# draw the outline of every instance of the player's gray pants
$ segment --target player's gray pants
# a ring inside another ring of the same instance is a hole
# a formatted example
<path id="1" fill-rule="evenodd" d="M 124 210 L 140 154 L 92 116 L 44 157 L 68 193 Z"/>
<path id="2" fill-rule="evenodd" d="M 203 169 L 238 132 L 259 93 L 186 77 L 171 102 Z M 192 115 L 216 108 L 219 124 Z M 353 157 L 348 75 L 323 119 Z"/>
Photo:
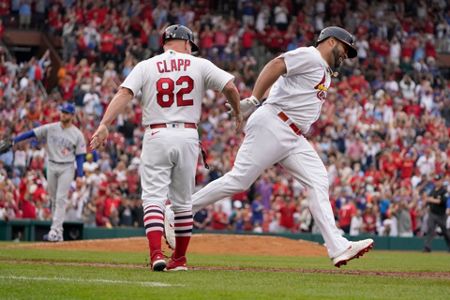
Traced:
<path id="1" fill-rule="evenodd" d="M 341 235 L 336 225 L 328 195 L 329 183 L 326 169 L 318 154 L 304 136 L 297 136 L 288 125 L 277 116 L 278 111 L 269 105 L 265 105 L 256 110 L 250 117 L 246 126 L 246 136 L 237 154 L 233 169 L 222 177 L 210 183 L 192 196 L 193 214 L 208 205 L 249 188 L 262 172 L 276 163 L 279 163 L 292 174 L 292 176 L 308 188 L 309 209 L 325 241 L 328 253 L 331 258 L 338 256 L 349 247 L 350 242 Z"/>
<path id="2" fill-rule="evenodd" d="M 52 221 L 51 230 L 61 235 L 63 231 L 63 225 L 65 214 L 65 210 L 68 199 L 68 194 L 71 183 L 73 181 L 75 168 L 73 163 L 62 164 L 58 164 L 50 162 L 48 164 L 47 172 L 48 190 L 51 202 L 52 208 Z"/>
<path id="3" fill-rule="evenodd" d="M 433 238 L 435 235 L 436 226 L 440 227 L 444 238 L 447 244 L 447 246 L 450 252 L 450 233 L 448 229 L 446 227 L 446 220 L 447 216 L 445 215 L 438 215 L 431 212 L 429 212 L 428 215 L 427 226 L 428 224 L 427 235 L 425 241 L 425 248 L 431 249 L 432 242 Z"/>

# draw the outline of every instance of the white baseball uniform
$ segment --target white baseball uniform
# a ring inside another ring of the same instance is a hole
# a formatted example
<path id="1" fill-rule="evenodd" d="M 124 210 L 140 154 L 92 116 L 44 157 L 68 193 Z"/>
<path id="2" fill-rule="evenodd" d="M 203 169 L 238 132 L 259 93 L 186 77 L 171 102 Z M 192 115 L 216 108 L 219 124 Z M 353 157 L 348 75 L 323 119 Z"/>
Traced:
<path id="1" fill-rule="evenodd" d="M 190 55 L 169 50 L 159 55 L 138 63 L 125 80 L 121 86 L 130 89 L 136 95 L 142 91 L 143 125 L 147 127 L 144 137 L 141 159 L 143 166 L 141 173 L 142 195 L 144 211 L 149 207 L 156 206 L 163 210 L 167 199 L 171 200 L 174 212 L 191 210 L 192 205 L 191 198 L 195 183 L 195 174 L 199 151 L 199 139 L 196 124 L 200 121 L 202 100 L 207 89 L 222 91 L 224 87 L 229 81 L 235 79 L 232 75 L 220 69 L 208 60 Z"/>
<path id="2" fill-rule="evenodd" d="M 310 189 L 309 196 L 309 208 L 324 238 L 329 256 L 333 258 L 344 252 L 349 247 L 350 242 L 342 236 L 336 226 L 328 195 L 329 185 L 326 168 L 314 148 L 301 133 L 308 131 L 310 127 L 318 118 L 331 81 L 331 70 L 319 52 L 315 47 L 302 47 L 279 56 L 284 59 L 287 70 L 286 74 L 280 76 L 273 86 L 266 101 L 249 118 L 245 128 L 245 138 L 238 152 L 232 170 L 220 178 L 210 183 L 192 196 L 194 214 L 203 207 L 241 191 L 248 189 L 263 171 L 278 162 L 292 174 L 294 178 Z"/>

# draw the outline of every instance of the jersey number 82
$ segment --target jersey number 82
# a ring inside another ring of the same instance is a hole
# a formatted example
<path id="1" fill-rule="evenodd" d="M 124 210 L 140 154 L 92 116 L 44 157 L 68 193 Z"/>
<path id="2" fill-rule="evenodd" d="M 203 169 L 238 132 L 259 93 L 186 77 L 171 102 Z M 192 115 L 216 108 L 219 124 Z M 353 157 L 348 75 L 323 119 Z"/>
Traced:
<path id="1" fill-rule="evenodd" d="M 156 82 L 157 92 L 157 102 L 160 106 L 165 108 L 173 106 L 173 104 L 176 97 L 176 106 L 193 106 L 193 99 L 183 99 L 184 95 L 189 94 L 193 90 L 194 86 L 194 80 L 189 76 L 181 76 L 175 81 L 170 78 L 161 78 Z M 178 92 L 174 93 L 175 85 L 178 86 L 184 86 L 178 90 Z"/>

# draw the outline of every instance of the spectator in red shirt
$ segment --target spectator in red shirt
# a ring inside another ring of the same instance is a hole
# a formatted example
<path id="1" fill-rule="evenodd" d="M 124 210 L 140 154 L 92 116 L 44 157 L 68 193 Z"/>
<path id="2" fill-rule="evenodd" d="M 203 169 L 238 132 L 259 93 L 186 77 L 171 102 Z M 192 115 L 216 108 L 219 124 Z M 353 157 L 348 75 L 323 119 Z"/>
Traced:
<path id="1" fill-rule="evenodd" d="M 134 195 L 138 193 L 139 183 L 139 176 L 138 172 L 137 167 L 136 167 L 132 165 L 129 168 L 128 166 L 127 176 L 126 174 L 127 180 L 128 192 L 130 195 Z"/>
<path id="2" fill-rule="evenodd" d="M 227 216 L 223 210 L 221 205 L 218 205 L 216 209 L 213 213 L 212 216 L 211 225 L 212 229 L 217 230 L 222 230 L 227 229 L 228 225 L 228 220 Z"/>
<path id="3" fill-rule="evenodd" d="M 353 91 L 361 91 L 367 89 L 369 85 L 361 71 L 357 69 L 355 69 L 352 76 L 348 79 L 348 82 Z"/>
<path id="4" fill-rule="evenodd" d="M 400 177 L 403 179 L 411 178 L 414 173 L 415 167 L 415 162 L 417 158 L 417 155 L 416 155 L 414 150 L 412 149 L 408 151 L 407 152 L 405 148 L 402 152 L 401 157 L 402 157 L 400 169 Z"/>
<path id="5" fill-rule="evenodd" d="M 96 217 L 95 215 L 96 222 L 96 226 L 102 227 L 106 227 L 110 228 L 111 226 L 110 222 L 108 217 L 104 215 L 105 211 L 105 201 L 106 195 L 102 195 L 98 197 L 97 198 L 95 202 L 95 207 L 96 207 L 95 211 Z"/>
<path id="6" fill-rule="evenodd" d="M 241 43 L 242 47 L 242 51 L 241 55 L 244 56 L 248 55 L 253 47 L 254 44 L 255 32 L 249 25 L 245 25 L 244 30 L 241 37 L 242 41 Z"/>
<path id="7" fill-rule="evenodd" d="M 22 218 L 29 219 L 36 219 L 36 207 L 32 200 L 24 200 L 22 203 Z"/>
<path id="8" fill-rule="evenodd" d="M 11 0 L 0 0 L 0 17 L 3 22 L 4 18 L 10 16 L 11 10 L 10 12 L 11 6 Z"/>
<path id="9" fill-rule="evenodd" d="M 341 206 L 340 210 L 338 212 L 338 222 L 339 226 L 344 232 L 348 234 L 350 230 L 351 221 L 352 217 L 356 214 L 356 208 L 353 200 L 349 199 L 347 199 L 345 204 Z"/>
<path id="10" fill-rule="evenodd" d="M 215 32 L 214 39 L 214 47 L 217 49 L 219 57 L 222 57 L 224 50 L 228 42 L 228 39 L 227 34 L 224 29 L 219 27 Z"/>
<path id="11" fill-rule="evenodd" d="M 382 156 L 380 159 L 380 163 L 381 169 L 382 172 L 389 177 L 392 177 L 397 174 L 396 173 L 397 169 L 395 163 L 394 164 L 394 159 L 391 151 L 387 150 Z"/>
<path id="12" fill-rule="evenodd" d="M 377 220 L 377 216 L 373 205 L 369 203 L 366 208 L 366 209 L 363 214 L 363 232 L 370 234 L 376 234 L 377 227 L 376 226 Z"/>
<path id="13" fill-rule="evenodd" d="M 266 45 L 269 49 L 271 51 L 274 53 L 277 53 L 281 51 L 284 44 L 283 34 L 275 27 L 268 30 L 265 36 Z"/>
<path id="14" fill-rule="evenodd" d="M 415 48 L 411 39 L 406 39 L 402 44 L 401 56 L 403 60 L 406 60 L 411 61 L 414 53 Z"/>
<path id="15" fill-rule="evenodd" d="M 145 20 L 146 21 L 150 24 L 153 24 L 153 20 L 152 11 L 153 13 L 152 5 L 149 3 L 145 3 L 145 1 L 141 10 L 141 19 Z"/>
<path id="16" fill-rule="evenodd" d="M 65 101 L 69 101 L 69 100 L 73 99 L 73 95 L 76 84 L 76 83 L 70 75 L 69 75 L 64 76 L 60 81 L 59 86 L 62 97 Z"/>
<path id="17" fill-rule="evenodd" d="M 100 38 L 100 50 L 102 58 L 105 61 L 111 60 L 113 58 L 114 46 L 114 36 L 111 32 L 110 30 L 106 30 L 101 33 Z"/>
<path id="18" fill-rule="evenodd" d="M 36 219 L 36 207 L 33 200 L 32 196 L 34 192 L 35 192 L 37 188 L 37 184 L 32 184 L 28 186 L 22 201 L 21 202 L 22 218 L 32 219 Z"/>
<path id="19" fill-rule="evenodd" d="M 431 41 L 427 41 L 425 44 L 425 56 L 426 58 L 431 57 L 435 59 L 436 59 L 437 55 L 436 50 L 433 43 Z"/>
<path id="20" fill-rule="evenodd" d="M 289 195 L 290 193 L 289 187 L 287 185 L 287 181 L 280 176 L 277 176 L 274 181 L 275 182 L 272 186 L 272 194 L 275 195 Z"/>
<path id="21" fill-rule="evenodd" d="M 377 168 L 375 163 L 372 163 L 367 170 L 366 169 L 365 176 L 366 178 L 370 177 L 374 180 L 372 182 L 376 185 L 377 185 L 381 182 L 383 177 L 382 176 L 381 172 Z"/>
<path id="22" fill-rule="evenodd" d="M 412 115 L 417 118 L 418 118 L 422 115 L 423 111 L 423 110 L 419 103 L 416 99 L 408 99 L 404 110 L 407 114 Z"/>
<path id="23" fill-rule="evenodd" d="M 288 196 L 281 196 L 282 200 L 278 202 L 278 206 L 276 209 L 280 214 L 279 224 L 282 229 L 288 232 L 293 232 L 295 224 L 294 219 L 294 214 L 297 210 L 297 206 L 293 198 L 292 198 Z"/>
<path id="24" fill-rule="evenodd" d="M 36 179 L 36 184 L 37 188 L 35 190 L 32 194 L 32 198 L 34 202 L 40 202 L 45 204 L 47 201 L 47 192 L 45 188 L 43 187 L 42 180 L 38 179 L 37 181 Z"/>
<path id="25" fill-rule="evenodd" d="M 204 56 L 208 57 L 212 55 L 211 51 L 214 45 L 214 33 L 211 29 L 209 25 L 206 25 L 200 36 L 200 48 L 203 53 Z"/>
<path id="26" fill-rule="evenodd" d="M 108 13 L 109 9 L 104 3 L 100 2 L 99 1 L 96 11 L 96 20 L 95 18 L 96 24 L 104 24 L 105 22 L 106 17 Z"/>
<path id="27" fill-rule="evenodd" d="M 419 196 L 417 191 L 410 205 L 410 209 L 409 213 L 410 213 L 412 232 L 413 230 L 414 235 L 418 235 L 420 231 L 420 227 L 421 223 L 420 224 L 421 216 L 421 212 L 418 206 L 418 200 Z"/>
<path id="28" fill-rule="evenodd" d="M 63 25 L 62 18 L 62 14 L 61 14 L 59 5 L 57 4 L 53 4 L 50 10 L 47 15 L 47 23 L 51 32 L 55 34 L 55 33 L 59 33 L 60 35 Z"/>

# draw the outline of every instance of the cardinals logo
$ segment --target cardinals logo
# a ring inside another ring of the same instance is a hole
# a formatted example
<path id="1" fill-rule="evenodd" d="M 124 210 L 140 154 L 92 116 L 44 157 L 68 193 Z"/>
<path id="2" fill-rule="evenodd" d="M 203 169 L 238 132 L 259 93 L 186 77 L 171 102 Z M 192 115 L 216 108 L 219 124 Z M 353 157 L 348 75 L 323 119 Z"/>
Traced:
<path id="1" fill-rule="evenodd" d="M 316 90 L 318 90 L 317 94 L 317 98 L 322 101 L 325 101 L 326 96 L 328 88 L 325 84 L 326 78 L 325 72 L 321 80 L 314 88 Z"/>

